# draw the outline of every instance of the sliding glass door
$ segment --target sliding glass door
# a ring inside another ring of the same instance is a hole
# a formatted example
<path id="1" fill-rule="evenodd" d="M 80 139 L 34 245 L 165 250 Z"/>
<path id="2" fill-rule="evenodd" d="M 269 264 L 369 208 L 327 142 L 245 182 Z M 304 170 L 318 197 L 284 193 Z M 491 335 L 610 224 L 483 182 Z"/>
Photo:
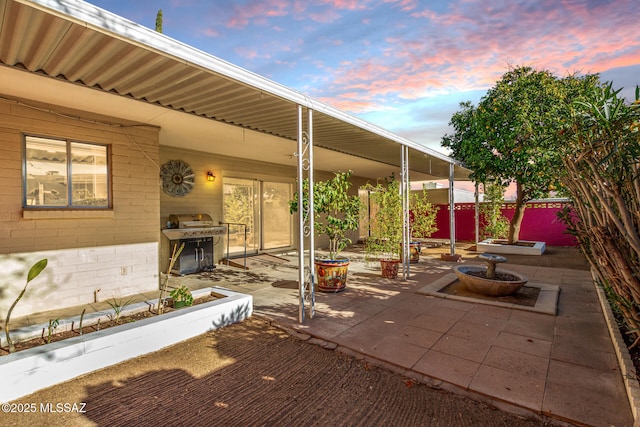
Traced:
<path id="1" fill-rule="evenodd" d="M 288 247 L 292 246 L 292 229 L 293 225 L 292 221 L 293 217 L 289 211 L 289 202 L 292 196 L 292 185 L 289 183 L 267 182 L 262 182 L 262 248 L 266 250 Z"/>
<path id="2" fill-rule="evenodd" d="M 254 254 L 264 250 L 270 250 L 290 247 L 292 243 L 293 218 L 289 211 L 288 201 L 292 198 L 292 184 L 288 183 L 251 180 L 246 179 L 225 177 L 223 185 L 224 215 L 224 222 L 228 223 L 229 231 L 228 244 L 230 256 L 244 254 L 246 244 L 246 254 Z"/>
<path id="3" fill-rule="evenodd" d="M 258 212 L 258 182 L 254 180 L 230 178 L 225 177 L 223 185 L 223 198 L 224 206 L 223 210 L 224 220 L 228 225 L 228 233 L 226 245 L 228 245 L 228 252 L 230 256 L 245 253 L 245 247 L 248 254 L 257 253 L 259 245 L 258 230 L 256 229 Z"/>

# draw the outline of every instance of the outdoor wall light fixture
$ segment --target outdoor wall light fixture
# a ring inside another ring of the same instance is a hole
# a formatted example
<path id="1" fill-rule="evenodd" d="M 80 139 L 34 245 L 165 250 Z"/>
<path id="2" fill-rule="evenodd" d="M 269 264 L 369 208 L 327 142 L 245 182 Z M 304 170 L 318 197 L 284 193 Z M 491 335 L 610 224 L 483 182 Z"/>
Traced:
<path id="1" fill-rule="evenodd" d="M 215 181 L 215 177 L 212 172 L 208 171 L 210 172 L 207 172 L 207 181 L 211 182 Z"/>

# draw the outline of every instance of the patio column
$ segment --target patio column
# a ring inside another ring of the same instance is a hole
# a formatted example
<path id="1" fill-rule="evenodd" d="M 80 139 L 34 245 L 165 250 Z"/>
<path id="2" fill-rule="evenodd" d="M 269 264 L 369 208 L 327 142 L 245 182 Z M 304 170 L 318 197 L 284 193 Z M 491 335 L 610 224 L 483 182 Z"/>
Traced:
<path id="1" fill-rule="evenodd" d="M 407 146 L 401 145 L 401 189 L 403 212 L 403 223 L 402 246 L 403 279 L 404 280 L 408 279 L 410 272 L 410 259 L 409 246 L 410 240 L 409 205 L 410 183 L 409 178 L 408 155 L 409 148 Z"/>
<path id="2" fill-rule="evenodd" d="M 479 231 L 479 185 L 477 181 L 475 184 L 475 190 L 474 194 L 475 198 L 475 240 L 476 246 L 480 240 Z"/>
<path id="3" fill-rule="evenodd" d="M 454 192 L 454 164 L 450 162 L 449 167 L 449 203 L 450 215 L 449 219 L 450 229 L 450 255 L 455 255 L 455 215 Z"/>
<path id="4" fill-rule="evenodd" d="M 314 184 L 313 175 L 313 111 L 308 109 L 307 131 L 304 130 L 303 111 L 303 106 L 298 105 L 298 131 L 297 152 L 293 154 L 298 157 L 297 169 L 298 217 L 299 224 L 298 235 L 298 266 L 299 304 L 299 322 L 304 323 L 307 304 L 309 309 L 308 317 L 313 319 L 315 306 L 314 282 L 315 278 L 314 261 L 314 208 L 313 188 Z M 308 202 L 306 208 L 303 200 L 303 183 L 306 177 L 309 183 Z M 308 246 L 308 260 L 305 259 L 305 242 Z"/>

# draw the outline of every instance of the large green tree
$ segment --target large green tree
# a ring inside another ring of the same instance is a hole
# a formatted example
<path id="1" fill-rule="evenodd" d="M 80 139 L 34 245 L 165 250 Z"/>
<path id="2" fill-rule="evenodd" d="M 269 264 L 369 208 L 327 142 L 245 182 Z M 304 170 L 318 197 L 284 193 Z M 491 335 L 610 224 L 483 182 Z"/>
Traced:
<path id="1" fill-rule="evenodd" d="M 163 33 L 163 16 L 162 9 L 159 9 L 156 16 L 155 29 L 157 32 L 162 33 Z"/>
<path id="2" fill-rule="evenodd" d="M 580 77 L 571 76 L 561 79 L 546 70 L 540 71 L 527 66 L 510 69 L 480 101 L 477 107 L 470 102 L 461 103 L 461 110 L 454 114 L 449 122 L 455 133 L 443 136 L 442 145 L 450 149 L 453 158 L 463 161 L 473 172 L 470 178 L 479 183 L 496 182 L 504 186 L 515 183 L 516 189 L 515 211 L 510 223 L 507 239 L 510 243 L 517 242 L 526 202 L 533 199 L 545 197 L 559 186 L 559 172 L 563 165 L 557 150 L 558 134 L 562 128 L 562 117 L 566 117 L 567 104 L 577 91 L 583 91 L 599 82 L 597 74 Z"/>

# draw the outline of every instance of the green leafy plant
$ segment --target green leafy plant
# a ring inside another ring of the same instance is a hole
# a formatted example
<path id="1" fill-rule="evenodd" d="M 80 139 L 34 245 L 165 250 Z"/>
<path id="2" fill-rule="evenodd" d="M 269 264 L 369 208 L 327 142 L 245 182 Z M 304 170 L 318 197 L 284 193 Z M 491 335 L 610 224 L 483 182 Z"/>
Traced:
<path id="1" fill-rule="evenodd" d="M 358 195 L 351 195 L 349 191 L 351 184 L 349 180 L 353 172 L 336 172 L 334 177 L 326 181 L 315 182 L 313 191 L 314 201 L 314 225 L 316 234 L 325 234 L 329 240 L 329 258 L 335 260 L 341 251 L 351 244 L 351 240 L 345 235 L 348 230 L 357 230 L 359 225 L 359 216 L 361 205 Z M 306 179 L 303 183 L 302 209 L 307 212 L 309 203 L 309 183 Z M 294 193 L 294 199 L 289 202 L 290 213 L 296 213 L 300 207 L 298 193 Z"/>
<path id="2" fill-rule="evenodd" d="M 160 33 L 164 32 L 163 31 L 163 14 L 162 9 L 159 9 L 156 16 L 155 26 L 155 30 Z"/>
<path id="3" fill-rule="evenodd" d="M 382 255 L 383 259 L 399 259 L 402 239 L 403 213 L 403 206 L 399 181 L 392 175 L 383 182 L 378 182 L 375 186 L 370 184 L 364 187 L 370 194 L 372 217 L 369 223 L 369 237 L 365 244 L 365 251 L 370 254 L 376 253 Z"/>
<path id="4" fill-rule="evenodd" d="M 483 217 L 484 221 L 481 232 L 484 238 L 490 237 L 496 239 L 502 239 L 507 237 L 509 229 L 509 221 L 502 213 L 501 209 L 504 202 L 504 197 L 505 187 L 498 182 L 484 184 L 484 203 L 481 205 L 480 212 Z"/>
<path id="5" fill-rule="evenodd" d="M 114 314 L 109 316 L 110 320 L 117 322 L 119 322 L 123 310 L 133 302 L 133 297 L 124 302 L 121 299 L 117 301 L 114 297 L 111 301 L 107 301 L 107 304 L 114 310 Z"/>
<path id="6" fill-rule="evenodd" d="M 157 310 L 157 314 L 162 314 L 164 310 L 164 297 L 166 293 L 171 272 L 175 263 L 176 262 L 185 246 L 185 243 L 182 243 L 178 248 L 178 244 L 174 244 L 173 250 L 168 269 L 165 277 L 164 282 L 160 290 L 158 301 Z"/>
<path id="7" fill-rule="evenodd" d="M 598 281 L 606 286 L 609 299 L 622 315 L 628 332 L 635 338 L 630 347 L 640 345 L 640 161 L 640 88 L 636 88 L 636 99 L 632 103 L 619 95 L 620 89 L 614 89 L 611 82 L 571 101 L 571 115 L 565 117 L 565 126 L 557 135 L 561 154 L 563 159 L 562 182 L 571 199 L 571 209 L 565 209 L 560 214 L 570 233 L 575 236 Z"/>
<path id="8" fill-rule="evenodd" d="M 59 325 L 59 319 L 50 319 L 49 321 L 48 330 L 48 334 L 47 343 L 50 343 L 53 332 Z"/>
<path id="9" fill-rule="evenodd" d="M 46 268 L 48 261 L 47 259 L 42 259 L 34 264 L 30 269 L 27 275 L 27 281 L 23 289 L 18 296 L 11 306 L 7 314 L 5 321 L 5 332 L 6 338 L 9 348 L 9 353 L 15 352 L 15 346 L 13 342 L 10 338 L 10 317 L 12 312 L 18 301 L 22 298 L 26 291 L 28 284 L 34 279 Z"/>
<path id="10" fill-rule="evenodd" d="M 86 310 L 86 308 L 84 308 L 81 314 L 79 322 L 79 335 L 82 335 L 83 333 L 83 320 Z"/>
<path id="11" fill-rule="evenodd" d="M 232 185 L 232 192 L 225 191 L 224 202 L 224 217 L 226 222 L 236 224 L 242 224 L 246 225 L 248 231 L 255 229 L 254 224 L 254 192 L 253 187 L 237 185 Z"/>
<path id="12" fill-rule="evenodd" d="M 183 306 L 189 306 L 193 305 L 193 297 L 191 291 L 185 286 L 181 286 L 178 288 L 174 289 L 169 293 L 174 302 L 174 308 L 176 305 Z"/>
<path id="13" fill-rule="evenodd" d="M 438 230 L 436 223 L 436 218 L 439 207 L 433 205 L 429 200 L 427 191 L 424 187 L 420 192 L 410 192 L 410 207 L 411 213 L 410 224 L 410 239 L 412 240 L 417 237 L 426 238 Z"/>

